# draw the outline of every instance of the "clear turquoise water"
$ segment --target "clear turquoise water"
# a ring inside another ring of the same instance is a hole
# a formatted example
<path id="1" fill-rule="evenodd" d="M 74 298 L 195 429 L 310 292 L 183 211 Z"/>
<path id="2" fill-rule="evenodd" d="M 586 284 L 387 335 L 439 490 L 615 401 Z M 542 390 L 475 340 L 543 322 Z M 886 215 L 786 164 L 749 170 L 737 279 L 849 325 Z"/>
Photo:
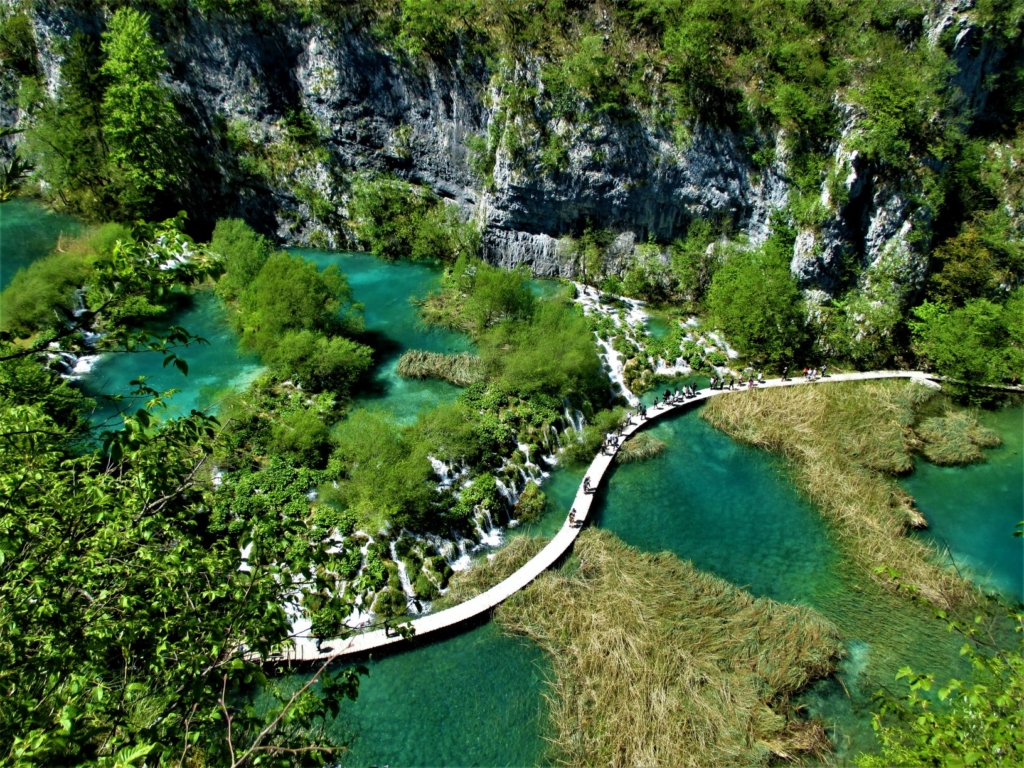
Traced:
<path id="1" fill-rule="evenodd" d="M 160 391 L 175 389 L 181 390 L 167 401 L 168 406 L 163 415 L 169 418 L 212 407 L 224 396 L 247 385 L 261 371 L 258 356 L 239 348 L 237 336 L 228 324 L 223 306 L 211 291 L 194 294 L 190 304 L 167 319 L 166 325 L 179 325 L 206 339 L 210 343 L 194 345 L 176 352 L 188 362 L 189 372 L 186 377 L 173 366 L 163 367 L 163 355 L 152 352 L 114 354 L 101 357 L 89 373 L 79 381 L 84 393 L 97 398 L 97 409 L 93 418 L 94 422 L 118 426 L 117 411 L 132 406 L 127 400 L 116 404 L 103 399 L 99 395 L 130 395 L 129 381 L 140 375 L 148 376 L 147 384 Z"/>
<path id="2" fill-rule="evenodd" d="M 799 495 L 777 460 L 767 453 L 738 444 L 705 423 L 695 409 L 652 426 L 651 433 L 668 444 L 669 451 L 650 461 L 616 467 L 599 497 L 595 523 L 614 532 L 630 544 L 649 551 L 667 550 L 756 594 L 814 607 L 836 624 L 849 646 L 838 680 L 822 681 L 801 698 L 809 713 L 826 721 L 841 758 L 872 747 L 875 742 L 869 726 L 872 697 L 881 684 L 892 685 L 897 670 L 904 665 L 946 677 L 967 672 L 958 655 L 959 644 L 929 609 L 883 592 L 842 558 L 821 516 Z"/>
<path id="3" fill-rule="evenodd" d="M 872 692 L 905 664 L 944 675 L 963 673 L 956 655 L 958 644 L 927 611 L 883 593 L 843 563 L 820 516 L 798 496 L 779 464 L 765 453 L 736 444 L 690 412 L 651 428 L 671 449 L 656 460 L 617 468 L 600 496 L 597 522 L 642 549 L 671 551 L 758 594 L 815 607 L 835 622 L 847 639 L 849 653 L 838 679 L 819 683 L 800 700 L 810 713 L 827 721 L 842 757 L 873 745 L 868 725 Z M 542 757 L 544 728 L 543 680 L 550 670 L 539 649 L 504 636 L 490 623 L 452 637 L 369 662 L 359 701 L 345 705 L 334 732 L 353 741 L 343 765 L 530 765 Z M 982 417 L 1003 434 L 1005 446 L 990 453 L 990 463 L 948 470 L 922 462 L 904 483 L 932 524 L 927 536 L 942 537 L 956 557 L 1009 593 L 1021 585 L 1022 542 L 1006 534 L 1023 517 L 1022 442 L 1024 411 L 1020 408 Z M 458 396 L 458 389 L 442 382 L 407 382 L 395 374 L 398 356 L 411 347 L 453 353 L 471 348 L 463 335 L 421 328 L 410 300 L 437 285 L 438 270 L 424 265 L 382 262 L 368 255 L 297 250 L 323 267 L 335 262 L 348 275 L 358 301 L 365 302 L 367 326 L 383 347 L 375 392 L 360 399 L 362 406 L 384 408 L 400 420 L 411 421 L 419 411 Z M 212 344 L 184 351 L 192 369 L 187 379 L 154 354 L 121 355 L 102 360 L 82 384 L 89 392 L 127 392 L 127 382 L 142 371 L 156 389 L 180 388 L 169 414 L 211 406 L 229 389 L 241 386 L 259 370 L 256 357 L 241 353 L 215 297 L 205 292 L 172 320 L 209 339 Z M 52 249 L 61 231 L 72 232 L 75 224 L 25 203 L 0 206 L 1 280 Z M 550 511 L 524 534 L 552 535 L 561 524 L 582 476 L 582 468 L 559 468 L 545 485 Z"/>
<path id="4" fill-rule="evenodd" d="M 72 217 L 47 211 L 43 206 L 30 201 L 14 200 L 0 205 L 0 290 L 6 287 L 17 271 L 27 266 L 36 260 L 52 252 L 61 235 L 72 237 L 81 232 L 82 226 Z"/>
<path id="5" fill-rule="evenodd" d="M 947 543 L 957 566 L 970 569 L 973 577 L 990 587 L 1024 602 L 1024 538 L 1012 536 L 1016 524 L 1024 520 L 1024 407 L 1018 406 L 993 412 L 980 412 L 980 422 L 998 431 L 1004 441 L 1002 446 L 986 452 L 988 462 L 962 467 L 939 467 L 919 458 L 914 473 L 902 480 L 901 485 L 913 496 L 929 523 L 929 528 L 920 535 L 944 549 Z"/>
<path id="6" fill-rule="evenodd" d="M 308 249 L 295 249 L 291 252 L 315 262 L 322 270 L 333 263 L 347 275 L 355 300 L 364 304 L 366 327 L 374 336 L 373 343 L 378 349 L 373 390 L 357 398 L 357 405 L 385 410 L 400 423 L 412 423 L 419 413 L 444 402 L 451 402 L 458 396 L 460 389 L 443 381 L 402 379 L 397 373 L 398 360 L 406 350 L 415 349 L 447 353 L 470 351 L 473 345 L 465 335 L 434 327 L 424 326 L 411 300 L 422 297 L 439 286 L 441 272 L 437 266 L 407 262 L 386 262 L 368 254 L 331 252 Z"/>
<path id="7" fill-rule="evenodd" d="M 536 646 L 503 636 L 491 622 L 444 640 L 368 662 L 369 676 L 362 679 L 358 701 L 346 703 L 330 729 L 333 735 L 350 740 L 350 751 L 340 760 L 343 766 L 527 766 L 537 764 L 542 756 L 547 714 L 543 699 L 544 682 L 551 670 L 543 653 Z"/>

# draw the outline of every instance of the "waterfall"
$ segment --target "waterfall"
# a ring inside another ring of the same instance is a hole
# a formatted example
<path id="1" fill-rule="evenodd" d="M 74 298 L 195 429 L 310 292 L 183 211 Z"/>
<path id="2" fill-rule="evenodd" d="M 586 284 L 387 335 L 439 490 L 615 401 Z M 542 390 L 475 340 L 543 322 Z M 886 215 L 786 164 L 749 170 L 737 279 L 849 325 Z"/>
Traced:
<path id="1" fill-rule="evenodd" d="M 393 560 L 397 566 L 401 585 L 406 597 L 407 610 L 411 613 L 418 614 L 423 612 L 415 593 L 412 583 L 410 579 L 404 562 L 397 556 L 396 549 L 396 541 L 390 542 L 390 552 Z"/>

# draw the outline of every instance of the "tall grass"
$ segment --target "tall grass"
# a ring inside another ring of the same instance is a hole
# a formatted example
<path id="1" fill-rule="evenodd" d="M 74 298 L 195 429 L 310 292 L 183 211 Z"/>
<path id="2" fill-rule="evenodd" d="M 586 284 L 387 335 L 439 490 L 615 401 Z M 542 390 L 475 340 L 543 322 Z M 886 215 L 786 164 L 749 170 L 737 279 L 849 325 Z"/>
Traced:
<path id="1" fill-rule="evenodd" d="M 912 451 L 921 446 L 912 428 L 917 409 L 932 396 L 931 390 L 911 382 L 879 381 L 765 390 L 711 399 L 702 412 L 703 419 L 740 440 L 785 456 L 790 462 L 795 482 L 828 519 L 846 551 L 877 580 L 891 589 L 903 589 L 921 596 L 943 609 L 974 602 L 977 594 L 970 584 L 937 563 L 938 553 L 931 547 L 905 535 L 908 527 L 925 523 L 908 496 L 891 477 L 913 469 Z"/>
<path id="2" fill-rule="evenodd" d="M 628 463 L 647 460 L 663 453 L 667 448 L 667 444 L 646 432 L 640 432 L 631 437 L 619 450 L 616 455 L 616 460 L 621 463 Z"/>
<path id="3" fill-rule="evenodd" d="M 483 380 L 484 374 L 480 358 L 470 353 L 448 354 L 415 350 L 411 350 L 402 355 L 398 364 L 398 375 L 407 378 L 438 378 L 459 386 L 466 386 Z"/>
<path id="4" fill-rule="evenodd" d="M 975 414 L 967 411 L 947 411 L 944 415 L 926 419 L 917 427 L 916 432 L 922 442 L 921 451 L 928 460 L 939 465 L 961 465 L 985 461 L 985 457 L 981 449 L 997 447 L 1003 443 L 998 433 L 979 424 Z"/>
<path id="5" fill-rule="evenodd" d="M 832 670 L 843 649 L 836 628 L 809 608 L 784 605 L 752 595 L 669 554 L 646 554 L 628 546 L 607 531 L 585 530 L 577 541 L 574 556 L 561 570 L 546 573 L 500 606 L 495 617 L 504 628 L 533 639 L 551 656 L 554 674 L 549 710 L 553 726 L 553 759 L 563 765 L 669 766 L 766 765 L 776 759 L 825 752 L 829 745 L 821 724 L 798 719 L 789 705 L 789 697 Z"/>

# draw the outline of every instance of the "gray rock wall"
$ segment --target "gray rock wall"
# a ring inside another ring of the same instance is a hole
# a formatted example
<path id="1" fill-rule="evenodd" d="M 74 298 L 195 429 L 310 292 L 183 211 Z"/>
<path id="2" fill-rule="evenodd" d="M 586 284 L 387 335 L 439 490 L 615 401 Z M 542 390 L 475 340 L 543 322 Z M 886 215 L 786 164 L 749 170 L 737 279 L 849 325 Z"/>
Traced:
<path id="1" fill-rule="evenodd" d="M 568 146 L 568 161 L 561 170 L 547 172 L 535 162 L 518 168 L 503 149 L 498 150 L 492 184 L 487 188 L 471 169 L 465 139 L 484 134 L 495 115 L 488 94 L 491 75 L 481 64 L 463 61 L 444 66 L 404 61 L 356 29 L 328 29 L 298 22 L 268 31 L 235 21 L 192 18 L 180 28 L 161 30 L 171 67 L 170 83 L 198 134 L 204 165 L 189 189 L 193 220 L 208 226 L 219 216 L 239 215 L 286 243 L 344 246 L 352 237 L 346 226 L 347 181 L 355 173 L 370 170 L 387 171 L 428 186 L 483 226 L 486 259 L 509 268 L 524 264 L 540 275 L 575 276 L 577 265 L 559 238 L 580 234 L 587 225 L 612 229 L 621 243 L 666 242 L 682 234 L 693 217 L 726 218 L 755 245 L 769 236 L 772 217 L 789 199 L 784 155 L 768 169 L 755 169 L 741 137 L 727 130 L 697 127 L 682 147 L 668 133 L 641 120 L 598 118 L 589 126 L 548 125 Z M 922 274 L 922 257 L 909 242 L 912 228 L 929 226 L 901 190 L 876 179 L 845 143 L 856 130 L 856 112 L 849 107 L 844 138 L 836 147 L 835 164 L 844 170 L 848 201 L 838 207 L 822 192 L 829 214 L 820 226 L 800 233 L 791 266 L 805 288 L 825 296 L 835 290 L 852 260 L 867 268 L 885 253 L 903 253 L 910 275 Z M 301 107 L 317 120 L 327 156 L 306 157 L 288 178 L 270 180 L 242 175 L 224 137 L 224 125 L 243 120 L 257 141 L 273 141 L 281 135 L 283 117 Z M 958 82 L 983 109 L 983 79 L 993 66 L 991 54 L 970 47 L 971 29 L 959 2 L 938 8 L 929 21 L 929 34 L 958 24 L 957 43 L 964 50 Z M 98 29 L 100 20 L 62 11 L 59 2 L 36 14 L 36 32 L 48 85 L 55 92 L 59 82 L 58 42 L 77 28 Z M 334 214 L 321 220 L 294 191 L 299 183 L 329 202 Z M 620 272 L 628 266 L 630 246 L 611 250 L 607 269 Z"/>

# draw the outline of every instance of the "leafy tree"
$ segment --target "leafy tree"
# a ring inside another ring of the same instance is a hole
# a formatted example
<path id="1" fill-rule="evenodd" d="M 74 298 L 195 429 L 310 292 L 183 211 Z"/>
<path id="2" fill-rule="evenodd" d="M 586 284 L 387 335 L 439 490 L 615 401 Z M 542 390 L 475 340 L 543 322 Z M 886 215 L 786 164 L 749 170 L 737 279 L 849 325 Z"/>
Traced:
<path id="1" fill-rule="evenodd" d="M 64 46 L 60 88 L 56 99 L 47 99 L 35 114 L 33 126 L 26 133 L 26 147 L 46 184 L 43 192 L 55 202 L 92 220 L 108 218 L 113 215 L 116 205 L 109 187 L 108 150 L 103 131 L 102 102 L 106 79 L 101 70 L 102 58 L 96 39 L 77 31 Z"/>
<path id="2" fill-rule="evenodd" d="M 455 271 L 457 279 L 459 275 L 463 276 L 462 283 L 470 285 L 470 294 L 465 307 L 465 313 L 470 319 L 477 334 L 495 324 L 507 320 L 528 320 L 535 310 L 536 300 L 528 284 L 528 272 L 524 269 L 506 271 L 482 262 L 460 262 Z"/>
<path id="3" fill-rule="evenodd" d="M 930 278 L 929 292 L 932 299 L 960 306 L 972 298 L 985 298 L 995 301 L 1004 299 L 1008 290 L 1018 284 L 1024 274 L 1024 248 L 1005 235 L 1010 225 L 999 216 L 981 216 L 965 225 L 957 236 L 945 242 L 933 252 L 934 270 Z"/>
<path id="4" fill-rule="evenodd" d="M 459 222 L 456 211 L 427 190 L 390 177 L 361 177 L 353 185 L 349 211 L 355 231 L 375 255 L 388 260 L 405 258 L 453 263 L 461 256 L 474 256 L 479 248 L 479 235 L 471 224 Z"/>
<path id="5" fill-rule="evenodd" d="M 175 221 L 152 227 L 135 240 L 117 242 L 108 259 L 94 269 L 85 313 L 25 346 L 13 347 L 0 338 L 0 485 L 0 558 L 5 572 L 0 584 L 0 669 L 6 699 L 0 711 L 0 762 L 21 765 L 87 764 L 132 765 L 173 763 L 226 765 L 320 763 L 330 754 L 330 744 L 310 743 L 309 735 L 343 696 L 355 696 L 358 676 L 350 672 L 302 687 L 293 696 L 272 694 L 270 704 L 258 710 L 247 701 L 251 686 L 267 683 L 263 667 L 245 655 L 246 649 L 266 657 L 289 637 L 290 623 L 282 607 L 295 590 L 295 577 L 326 556 L 326 543 L 308 540 L 287 559 L 279 544 L 309 533 L 304 517 L 269 516 L 277 525 L 272 546 L 251 548 L 247 568 L 241 568 L 241 547 L 253 538 L 253 526 L 224 527 L 213 513 L 216 497 L 205 480 L 219 425 L 203 413 L 161 422 L 156 416 L 165 398 L 136 380 L 136 400 L 145 404 L 122 414 L 122 426 L 85 445 L 80 440 L 83 401 L 45 367 L 51 343 L 74 349 L 85 329 L 103 327 L 110 348 L 125 349 L 144 344 L 187 371 L 173 347 L 195 339 L 180 328 L 156 338 L 121 324 L 119 304 L 142 296 L 157 300 L 162 292 L 204 280 L 215 266 L 190 242 L 191 259 L 182 262 L 183 241 Z"/>
<path id="6" fill-rule="evenodd" d="M 149 213 L 163 193 L 173 199 L 185 181 L 181 173 L 186 158 L 182 150 L 182 124 L 169 92 L 158 80 L 166 68 L 166 59 L 149 32 L 150 17 L 131 8 L 124 8 L 115 12 L 103 37 L 102 47 L 106 59 L 100 70 L 108 81 L 103 100 L 103 134 L 109 148 L 110 169 L 122 215 L 135 216 Z"/>
<path id="7" fill-rule="evenodd" d="M 97 261 L 110 253 L 118 239 L 130 239 L 130 233 L 124 228 L 117 225 L 107 225 L 70 243 L 60 252 L 44 257 L 17 273 L 0 296 L 3 311 L 0 317 L 0 330 L 10 332 L 19 337 L 27 337 L 38 330 L 55 327 L 65 322 L 73 313 L 80 299 L 79 293 L 90 281 Z"/>
<path id="8" fill-rule="evenodd" d="M 982 384 L 1019 381 L 1024 367 L 1024 289 L 1018 289 L 1004 306 L 985 299 L 971 299 L 958 309 L 941 303 L 924 302 L 912 312 L 916 319 L 910 322 L 916 352 L 940 373 L 969 386 Z"/>
<path id="9" fill-rule="evenodd" d="M 720 256 L 714 249 L 710 254 L 708 249 L 715 240 L 715 235 L 711 221 L 704 219 L 695 219 L 688 226 L 685 239 L 678 240 L 672 245 L 670 260 L 671 269 L 676 281 L 676 289 L 689 303 L 691 307 L 700 305 L 710 287 L 712 279 L 720 263 Z"/>
<path id="10" fill-rule="evenodd" d="M 381 414 L 360 410 L 338 425 L 334 433 L 334 439 L 337 446 L 334 456 L 341 464 L 346 478 L 339 483 L 339 498 L 359 521 L 373 530 L 381 530 L 390 524 L 418 528 L 428 519 L 436 499 L 432 483 L 433 471 L 427 457 L 428 446 L 411 442 L 396 425 Z"/>
<path id="11" fill-rule="evenodd" d="M 713 277 L 707 299 L 708 308 L 715 322 L 742 354 L 754 360 L 776 364 L 792 361 L 805 339 L 803 299 L 788 265 L 785 245 L 771 239 L 764 247 L 734 253 L 719 269 Z"/>
<path id="12" fill-rule="evenodd" d="M 269 257 L 257 276 L 239 297 L 240 321 L 243 333 L 243 341 L 258 351 L 269 352 L 275 348 L 287 332 L 307 330 L 323 333 L 362 329 L 361 307 L 353 302 L 351 289 L 345 277 L 334 264 L 321 273 L 312 262 L 284 252 L 278 252 Z"/>
<path id="13" fill-rule="evenodd" d="M 1024 763 L 1024 744 L 1019 738 L 1024 722 L 1024 646 L 1021 632 L 1024 615 L 1018 613 L 1013 619 L 1018 637 L 1015 646 L 1006 647 L 978 642 L 977 630 L 981 617 L 971 626 L 955 619 L 950 626 L 968 637 L 960 652 L 971 660 L 972 680 L 951 679 L 941 685 L 930 675 L 915 673 L 908 667 L 901 669 L 895 679 L 906 681 L 907 693 L 899 697 L 887 692 L 878 694 L 879 710 L 873 716 L 873 725 L 881 746 L 880 755 L 862 755 L 857 762 L 864 768 L 881 768 L 885 766 L 1010 766 Z"/>
<path id="14" fill-rule="evenodd" d="M 331 391 L 344 396 L 351 392 L 357 381 L 371 369 L 373 362 L 373 352 L 371 348 L 342 336 L 331 337 L 308 330 L 287 332 L 275 348 L 267 355 L 268 362 L 278 370 L 278 374 L 284 378 L 293 378 L 305 388 L 315 392 Z"/>
<path id="15" fill-rule="evenodd" d="M 222 219 L 217 222 L 209 246 L 210 251 L 219 255 L 223 258 L 224 273 L 218 282 L 217 289 L 218 294 L 227 301 L 234 301 L 256 278 L 272 254 L 272 245 L 267 239 L 253 231 L 242 219 Z"/>
<path id="16" fill-rule="evenodd" d="M 26 13 L 15 13 L 0 22 L 0 62 L 10 71 L 22 76 L 35 76 L 38 72 L 37 51 L 31 19 Z"/>

